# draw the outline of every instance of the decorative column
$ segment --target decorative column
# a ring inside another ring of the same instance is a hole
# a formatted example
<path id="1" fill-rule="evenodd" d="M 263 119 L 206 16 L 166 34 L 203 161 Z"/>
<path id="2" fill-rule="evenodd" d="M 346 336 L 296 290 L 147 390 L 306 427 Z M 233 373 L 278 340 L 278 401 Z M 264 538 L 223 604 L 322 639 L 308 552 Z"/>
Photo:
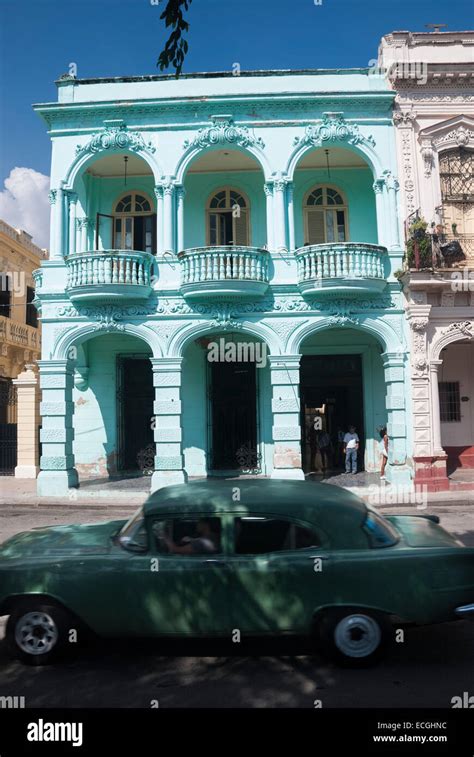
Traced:
<path id="1" fill-rule="evenodd" d="M 69 229 L 69 254 L 74 254 L 76 251 L 76 219 L 77 201 L 78 197 L 77 193 L 73 192 L 67 192 L 68 200 Z"/>
<path id="2" fill-rule="evenodd" d="M 375 196 L 376 210 L 377 232 L 378 244 L 384 246 L 388 246 L 388 243 L 386 231 L 386 217 L 387 211 L 385 205 L 385 196 L 383 189 L 384 184 L 382 179 L 376 179 L 373 183 L 373 189 Z"/>
<path id="3" fill-rule="evenodd" d="M 294 186 L 293 182 L 289 181 L 287 183 L 287 198 L 288 220 L 289 249 L 293 252 L 296 248 L 295 235 L 294 203 Z"/>
<path id="4" fill-rule="evenodd" d="M 266 222 L 267 244 L 267 249 L 270 251 L 274 249 L 274 212 L 273 181 L 267 181 L 264 185 L 264 190 L 266 198 Z"/>
<path id="5" fill-rule="evenodd" d="M 166 485 L 185 482 L 186 478 L 182 448 L 181 407 L 181 370 L 182 358 L 151 358 L 153 373 L 153 382 L 155 389 L 154 414 L 154 437 L 156 444 L 155 469 L 152 478 L 152 492 Z"/>
<path id="6" fill-rule="evenodd" d="M 79 219 L 77 224 L 80 231 L 80 248 L 79 252 L 87 252 L 89 249 L 89 229 L 94 229 L 94 223 L 90 218 L 84 217 Z"/>
<path id="7" fill-rule="evenodd" d="M 56 258 L 56 243 L 55 232 L 56 214 L 56 210 L 57 190 L 52 188 L 49 192 L 48 197 L 50 204 L 51 208 L 50 213 L 50 259 Z"/>
<path id="8" fill-rule="evenodd" d="M 395 110 L 393 117 L 394 122 L 397 127 L 397 142 L 399 162 L 401 166 L 401 179 L 403 188 L 404 200 L 404 206 L 403 210 L 405 219 L 414 212 L 419 206 L 419 202 L 418 198 L 419 194 L 416 182 L 417 178 L 415 139 L 413 126 L 416 121 L 416 113 L 412 108 L 404 110 Z"/>
<path id="9" fill-rule="evenodd" d="M 154 188 L 155 195 L 157 200 L 157 226 L 156 230 L 157 248 L 157 257 L 162 257 L 164 249 L 163 226 L 163 187 L 160 185 L 156 185 Z"/>
<path id="10" fill-rule="evenodd" d="M 39 471 L 38 462 L 39 447 L 38 438 L 39 418 L 37 378 L 34 371 L 34 365 L 27 364 L 24 371 L 12 382 L 17 388 L 18 417 L 17 422 L 17 465 L 15 469 L 15 477 L 22 478 L 36 478 Z"/>
<path id="11" fill-rule="evenodd" d="M 65 213 L 65 194 L 63 188 L 61 187 L 56 190 L 55 215 L 55 251 L 54 258 L 63 258 L 67 251 L 66 248 L 66 239 L 64 219 Z"/>
<path id="12" fill-rule="evenodd" d="M 63 496 L 67 494 L 70 487 L 78 487 L 78 476 L 74 466 L 73 441 L 73 401 L 72 397 L 74 378 L 74 364 L 67 360 L 40 360 L 38 364 L 40 371 L 40 387 L 42 391 L 42 401 L 40 405 L 40 411 L 42 418 L 42 427 L 40 436 L 42 444 L 42 451 L 37 489 L 39 496 Z"/>
<path id="13" fill-rule="evenodd" d="M 385 375 L 386 391 L 387 430 L 390 441 L 389 446 L 389 465 L 386 474 L 392 484 L 407 486 L 411 483 L 410 469 L 407 465 L 407 448 L 406 444 L 407 426 L 405 379 L 405 353 L 396 351 L 382 354 Z"/>
<path id="14" fill-rule="evenodd" d="M 299 364 L 301 355 L 285 355 L 283 356 L 269 356 L 272 391 L 272 409 L 273 417 L 272 436 L 274 448 L 274 467 L 270 477 L 280 479 L 305 479 L 301 464 L 301 440 L 299 388 L 300 378 Z"/>
<path id="15" fill-rule="evenodd" d="M 174 253 L 174 224 L 173 211 L 175 187 L 174 183 L 169 176 L 163 184 L 163 191 L 164 195 L 163 208 L 164 240 L 164 253 Z"/>
<path id="16" fill-rule="evenodd" d="M 286 238 L 286 208 L 285 199 L 286 179 L 281 176 L 274 181 L 274 246 L 277 251 L 287 251 Z"/>
<path id="17" fill-rule="evenodd" d="M 390 170 L 383 171 L 384 178 L 385 190 L 387 194 L 387 200 L 390 248 L 396 248 L 400 247 L 400 241 L 399 226 L 400 219 L 398 211 L 397 195 L 399 188 L 399 182 L 392 174 Z"/>
<path id="18" fill-rule="evenodd" d="M 440 403 L 439 398 L 438 372 L 439 368 L 443 361 L 441 360 L 432 360 L 429 367 L 430 371 L 431 400 L 432 422 L 432 430 L 433 452 L 434 456 L 441 455 L 445 455 L 444 449 L 442 448 L 441 439 Z"/>
<path id="19" fill-rule="evenodd" d="M 183 251 L 184 247 L 184 204 L 185 190 L 184 186 L 180 185 L 176 187 L 177 207 L 177 252 Z"/>

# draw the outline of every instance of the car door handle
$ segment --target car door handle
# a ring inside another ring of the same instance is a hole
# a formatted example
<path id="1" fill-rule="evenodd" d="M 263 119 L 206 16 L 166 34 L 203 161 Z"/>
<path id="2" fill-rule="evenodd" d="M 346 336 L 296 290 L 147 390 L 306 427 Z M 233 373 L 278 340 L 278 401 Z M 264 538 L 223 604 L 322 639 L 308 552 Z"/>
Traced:
<path id="1" fill-rule="evenodd" d="M 217 559 L 207 559 L 205 562 L 210 565 L 223 566 L 224 568 L 227 564 L 225 561 Z"/>
<path id="2" fill-rule="evenodd" d="M 310 558 L 308 559 L 315 560 L 313 559 L 328 560 L 329 558 L 329 556 L 323 555 L 312 555 L 308 557 Z"/>

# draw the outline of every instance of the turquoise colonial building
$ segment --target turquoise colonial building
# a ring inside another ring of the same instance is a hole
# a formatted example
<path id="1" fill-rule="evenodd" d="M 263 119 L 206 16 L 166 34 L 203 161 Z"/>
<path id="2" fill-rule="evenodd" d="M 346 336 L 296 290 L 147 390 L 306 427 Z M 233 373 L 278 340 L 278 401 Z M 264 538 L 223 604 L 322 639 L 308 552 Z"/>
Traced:
<path id="1" fill-rule="evenodd" d="M 64 75 L 58 82 L 58 102 L 34 106 L 47 124 L 52 141 L 51 198 L 51 256 L 36 273 L 37 297 L 43 324 L 43 353 L 39 363 L 42 404 L 40 495 L 63 495 L 82 480 L 149 470 L 152 488 L 194 477 L 251 472 L 276 478 L 300 478 L 315 469 L 314 418 L 332 439 L 331 468 L 340 465 L 339 433 L 354 423 L 360 436 L 359 467 L 371 472 L 379 469 L 378 429 L 387 423 L 391 441 L 388 475 L 393 482 L 406 483 L 411 479 L 411 430 L 406 327 L 399 283 L 394 273 L 401 268 L 403 255 L 392 109 L 394 96 L 382 78 L 365 69 L 228 73 L 84 80 Z"/>

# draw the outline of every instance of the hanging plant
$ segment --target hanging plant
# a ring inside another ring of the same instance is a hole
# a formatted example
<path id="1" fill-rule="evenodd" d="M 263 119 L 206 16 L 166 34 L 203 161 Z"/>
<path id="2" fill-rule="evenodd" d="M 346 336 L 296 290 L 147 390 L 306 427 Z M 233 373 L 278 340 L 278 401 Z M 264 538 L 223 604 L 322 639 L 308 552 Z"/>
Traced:
<path id="1" fill-rule="evenodd" d="M 432 268 L 432 244 L 431 235 L 426 232 L 428 224 L 424 219 L 418 218 L 409 226 L 409 238 L 407 242 L 407 248 L 406 261 L 408 268 L 416 268 L 415 251 L 415 244 L 418 248 L 419 258 L 419 269 Z"/>

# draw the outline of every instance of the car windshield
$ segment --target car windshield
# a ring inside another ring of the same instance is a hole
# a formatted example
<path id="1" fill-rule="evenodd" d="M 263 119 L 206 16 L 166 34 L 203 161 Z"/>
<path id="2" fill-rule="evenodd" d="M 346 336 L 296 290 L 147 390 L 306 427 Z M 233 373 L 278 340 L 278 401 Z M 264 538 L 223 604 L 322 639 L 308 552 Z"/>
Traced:
<path id="1" fill-rule="evenodd" d="M 366 519 L 363 525 L 363 529 L 368 537 L 370 548 L 382 548 L 392 546 L 398 542 L 400 537 L 394 526 L 387 520 L 376 512 L 369 509 L 367 515 Z"/>
<path id="2" fill-rule="evenodd" d="M 147 537 L 144 518 L 143 508 L 141 505 L 137 510 L 125 524 L 120 531 L 118 537 L 118 541 L 122 547 L 131 551 L 146 551 L 147 547 Z"/>

